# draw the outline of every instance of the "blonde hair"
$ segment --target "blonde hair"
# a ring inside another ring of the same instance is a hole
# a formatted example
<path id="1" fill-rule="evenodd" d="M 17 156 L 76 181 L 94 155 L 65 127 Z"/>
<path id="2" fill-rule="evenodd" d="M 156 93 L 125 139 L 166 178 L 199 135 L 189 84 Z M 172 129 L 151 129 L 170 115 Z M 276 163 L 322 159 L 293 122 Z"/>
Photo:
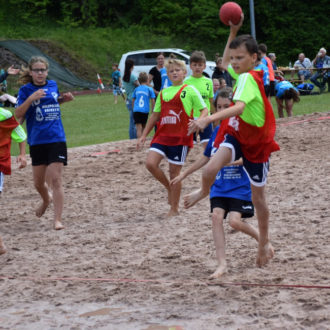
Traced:
<path id="1" fill-rule="evenodd" d="M 148 82 L 148 74 L 145 72 L 140 72 L 138 79 L 140 83 L 140 84 Z"/>
<path id="2" fill-rule="evenodd" d="M 45 64 L 47 70 L 48 68 L 49 70 L 49 63 L 45 57 L 39 56 L 34 56 L 30 58 L 30 59 L 27 67 L 22 67 L 22 68 L 18 82 L 22 84 L 26 84 L 32 82 L 33 82 L 30 73 L 34 64 L 39 62 Z"/>
<path id="3" fill-rule="evenodd" d="M 165 66 L 167 71 L 169 70 L 170 66 L 178 66 L 184 70 L 186 73 L 187 71 L 187 70 L 185 62 L 181 60 L 179 60 L 175 58 L 171 58 L 166 61 Z"/>

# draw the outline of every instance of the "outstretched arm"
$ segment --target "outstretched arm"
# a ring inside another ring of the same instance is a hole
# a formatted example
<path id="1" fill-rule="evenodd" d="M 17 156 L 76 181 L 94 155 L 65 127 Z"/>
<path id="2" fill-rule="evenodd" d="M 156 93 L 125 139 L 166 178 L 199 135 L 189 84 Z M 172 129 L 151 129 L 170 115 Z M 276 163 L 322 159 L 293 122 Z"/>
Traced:
<path id="1" fill-rule="evenodd" d="M 206 127 L 211 123 L 214 122 L 242 114 L 244 110 L 245 106 L 245 102 L 237 101 L 234 105 L 221 111 L 214 113 L 211 115 L 204 118 L 201 118 L 196 121 L 191 120 L 189 124 L 188 125 L 188 135 L 199 130 L 203 130 Z"/>
<path id="2" fill-rule="evenodd" d="M 191 166 L 179 175 L 172 180 L 171 180 L 170 184 L 173 185 L 174 185 L 180 182 L 186 178 L 186 177 L 199 169 L 209 162 L 209 157 L 207 157 L 204 155 L 202 155 L 201 158 L 197 159 Z"/>

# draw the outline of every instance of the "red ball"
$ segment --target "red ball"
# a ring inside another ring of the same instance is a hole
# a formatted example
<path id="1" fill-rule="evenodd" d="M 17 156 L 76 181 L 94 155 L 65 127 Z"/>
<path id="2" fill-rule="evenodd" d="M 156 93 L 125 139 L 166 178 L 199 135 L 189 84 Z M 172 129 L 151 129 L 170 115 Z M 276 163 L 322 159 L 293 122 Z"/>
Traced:
<path id="1" fill-rule="evenodd" d="M 234 25 L 238 24 L 241 18 L 242 10 L 240 6 L 237 3 L 233 2 L 225 2 L 221 7 L 219 13 L 219 17 L 222 22 L 223 23 L 228 26 L 229 26 L 229 21 L 231 21 Z"/>

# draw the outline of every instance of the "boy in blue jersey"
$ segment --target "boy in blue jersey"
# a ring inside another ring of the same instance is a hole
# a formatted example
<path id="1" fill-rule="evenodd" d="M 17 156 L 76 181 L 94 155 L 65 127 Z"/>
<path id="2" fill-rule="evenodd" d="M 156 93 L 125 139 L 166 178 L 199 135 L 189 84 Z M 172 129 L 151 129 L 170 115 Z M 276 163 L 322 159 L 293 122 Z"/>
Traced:
<path id="1" fill-rule="evenodd" d="M 151 101 L 152 109 L 154 108 L 156 95 L 155 95 L 154 91 L 151 87 L 147 86 L 148 80 L 148 74 L 145 72 L 141 72 L 138 79 L 140 84 L 134 91 L 132 98 L 133 116 L 136 128 L 137 138 L 140 138 L 145 127 L 147 122 L 149 113 L 150 105 L 150 99 Z"/>
<path id="2" fill-rule="evenodd" d="M 218 173 L 210 191 L 210 199 L 212 218 L 212 229 L 218 264 L 216 271 L 209 277 L 214 278 L 219 278 L 227 271 L 227 267 L 225 251 L 225 240 L 223 224 L 224 218 L 229 214 L 229 225 L 236 230 L 240 231 L 252 237 L 258 241 L 258 231 L 247 223 L 241 221 L 241 218 L 248 218 L 254 216 L 254 208 L 251 199 L 251 191 L 249 179 L 243 168 L 241 159 L 221 169 Z M 185 171 L 170 182 L 173 184 L 180 182 L 190 174 L 201 168 L 207 163 L 217 150 L 213 145 L 220 126 L 218 125 L 213 132 L 202 157 L 198 159 Z M 232 89 L 226 87 L 219 91 L 214 103 L 216 112 L 221 111 L 227 108 L 231 105 Z"/>
<path id="3" fill-rule="evenodd" d="M 190 61 L 190 67 L 192 71 L 192 75 L 186 78 L 183 82 L 189 85 L 194 86 L 201 95 L 208 108 L 208 115 L 211 112 L 213 104 L 213 83 L 211 79 L 204 76 L 203 73 L 206 67 L 206 58 L 204 52 L 200 51 L 195 51 L 191 54 Z M 212 134 L 212 124 L 209 124 L 204 130 L 199 132 L 200 142 L 205 148 Z M 200 111 L 194 111 L 194 119 L 198 119 L 200 116 Z M 197 143 L 197 135 L 198 134 L 194 133 L 194 142 Z"/>
<path id="4" fill-rule="evenodd" d="M 118 95 L 122 95 L 123 99 L 125 100 L 124 94 L 122 92 L 122 87 L 121 74 L 118 68 L 118 63 L 117 65 L 116 63 L 112 65 L 112 69 L 113 71 L 111 77 L 113 87 L 114 103 L 115 104 L 117 104 L 118 100 Z"/>

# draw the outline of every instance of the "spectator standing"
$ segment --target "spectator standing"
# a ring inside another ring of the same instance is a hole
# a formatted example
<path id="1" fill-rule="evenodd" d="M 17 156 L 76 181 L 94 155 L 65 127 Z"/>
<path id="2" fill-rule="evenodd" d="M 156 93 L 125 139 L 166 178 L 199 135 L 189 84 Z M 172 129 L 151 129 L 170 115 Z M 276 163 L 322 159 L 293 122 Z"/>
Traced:
<path id="1" fill-rule="evenodd" d="M 151 81 L 153 84 L 153 89 L 156 96 L 157 96 L 161 89 L 162 81 L 160 70 L 165 67 L 164 66 L 165 58 L 163 53 L 161 52 L 157 54 L 156 62 L 157 60 L 157 65 L 152 68 L 149 72 L 148 79 L 148 84 L 151 85 Z"/>
<path id="2" fill-rule="evenodd" d="M 222 57 L 217 57 L 216 62 L 216 66 L 214 71 L 212 75 L 212 79 L 216 78 L 218 79 L 223 78 L 226 80 L 226 84 L 228 87 L 232 87 L 232 78 L 225 68 L 222 65 Z"/>
<path id="3" fill-rule="evenodd" d="M 267 66 L 269 74 L 269 94 L 266 93 L 269 98 L 269 100 L 271 96 L 275 96 L 275 76 L 273 68 L 272 63 L 269 57 L 267 57 L 267 46 L 264 44 L 262 43 L 258 45 L 258 47 L 261 57 L 261 62 Z"/>
<path id="4" fill-rule="evenodd" d="M 114 103 L 115 104 L 117 104 L 118 100 L 118 95 L 122 95 L 122 96 L 125 101 L 125 98 L 122 91 L 122 85 L 121 74 L 118 67 L 118 64 L 114 63 L 112 66 L 112 70 L 113 70 L 111 77 L 113 87 Z"/>
<path id="5" fill-rule="evenodd" d="M 134 62 L 132 59 L 128 58 L 125 62 L 125 67 L 123 79 L 123 84 L 127 95 L 126 106 L 129 112 L 129 138 L 132 139 L 136 139 L 137 137 L 134 119 L 133 115 L 132 98 L 133 93 L 135 88 L 140 85 L 139 84 L 138 79 L 133 73 L 132 75 L 132 71 L 134 67 Z"/>

